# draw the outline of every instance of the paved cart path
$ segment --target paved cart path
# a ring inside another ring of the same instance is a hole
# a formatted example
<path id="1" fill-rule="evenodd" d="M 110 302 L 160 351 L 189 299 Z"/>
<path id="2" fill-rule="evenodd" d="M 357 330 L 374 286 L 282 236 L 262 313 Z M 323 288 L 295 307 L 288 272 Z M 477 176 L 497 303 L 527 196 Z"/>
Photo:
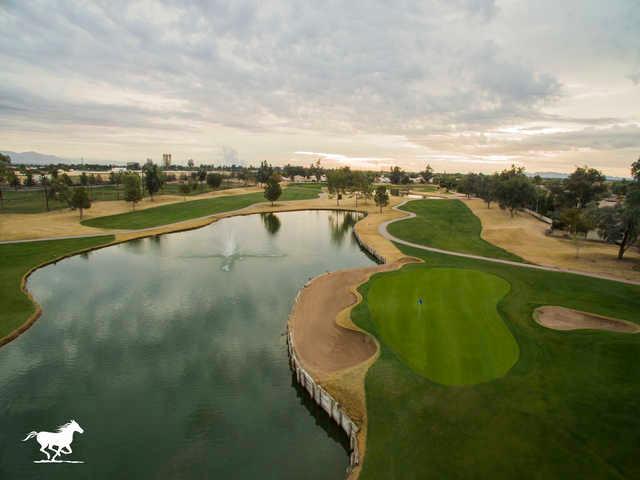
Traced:
<path id="1" fill-rule="evenodd" d="M 379 234 L 390 241 L 415 248 L 431 252 L 496 263 L 504 264 L 521 268 L 526 268 L 553 272 L 573 274 L 634 285 L 640 285 L 640 281 L 624 279 L 602 274 L 591 273 L 563 268 L 539 265 L 530 264 L 475 255 L 441 249 L 427 246 L 407 241 L 399 238 L 389 233 L 387 227 L 391 224 L 400 221 L 416 217 L 415 213 L 399 209 L 404 205 L 411 200 L 408 200 L 392 208 L 406 214 L 405 217 L 390 220 L 382 223 L 378 228 Z"/>

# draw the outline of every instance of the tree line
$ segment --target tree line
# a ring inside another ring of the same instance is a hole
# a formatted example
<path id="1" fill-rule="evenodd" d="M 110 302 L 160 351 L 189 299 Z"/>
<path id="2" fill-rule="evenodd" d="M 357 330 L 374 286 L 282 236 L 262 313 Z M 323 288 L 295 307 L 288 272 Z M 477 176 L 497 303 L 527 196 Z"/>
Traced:
<path id="1" fill-rule="evenodd" d="M 481 198 L 490 209 L 492 203 L 497 203 L 500 208 L 508 210 L 512 217 L 517 211 L 527 208 L 552 219 L 552 229 L 563 229 L 569 232 L 576 244 L 576 254 L 579 254 L 579 239 L 584 238 L 589 231 L 596 230 L 601 238 L 610 243 L 618 245 L 618 258 L 622 259 L 626 251 L 638 242 L 640 231 L 640 158 L 631 165 L 632 181 L 608 182 L 601 171 L 587 166 L 579 167 L 565 179 L 544 179 L 538 176 L 532 178 L 527 176 L 523 167 L 514 166 L 501 172 L 490 175 L 471 173 L 465 175 L 455 174 L 436 174 L 433 181 L 442 188 Z M 601 200 L 612 195 L 616 198 L 613 205 L 601 205 Z"/>

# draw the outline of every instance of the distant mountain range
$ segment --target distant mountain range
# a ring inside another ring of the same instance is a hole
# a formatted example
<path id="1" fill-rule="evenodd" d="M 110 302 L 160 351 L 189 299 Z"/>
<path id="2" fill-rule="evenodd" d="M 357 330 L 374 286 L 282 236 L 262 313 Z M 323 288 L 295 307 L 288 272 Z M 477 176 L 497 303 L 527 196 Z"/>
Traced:
<path id="1" fill-rule="evenodd" d="M 24 152 L 0 151 L 6 155 L 10 155 L 12 164 L 25 164 L 42 165 L 64 163 L 76 163 L 76 161 L 65 159 L 54 155 L 42 154 L 34 151 Z"/>
<path id="2" fill-rule="evenodd" d="M 555 172 L 537 172 L 533 173 L 527 173 L 528 177 L 533 177 L 537 175 L 543 178 L 552 179 L 565 179 L 569 177 L 569 174 L 565 173 Z M 607 180 L 612 181 L 631 180 L 630 178 L 617 177 L 606 175 Z"/>
<path id="3" fill-rule="evenodd" d="M 535 172 L 533 173 L 527 172 L 527 176 L 531 177 L 538 176 L 543 177 L 541 178 L 556 179 L 562 179 L 566 178 L 570 175 L 569 174 L 557 172 Z"/>
<path id="4" fill-rule="evenodd" d="M 81 164 L 81 159 L 70 159 L 48 154 L 44 154 L 33 151 L 24 152 L 0 151 L 0 152 L 11 157 L 12 164 L 42 165 L 55 164 Z M 84 164 L 98 164 L 102 165 L 113 164 L 122 164 L 122 162 L 108 161 L 102 161 L 93 160 L 89 161 L 85 161 Z"/>

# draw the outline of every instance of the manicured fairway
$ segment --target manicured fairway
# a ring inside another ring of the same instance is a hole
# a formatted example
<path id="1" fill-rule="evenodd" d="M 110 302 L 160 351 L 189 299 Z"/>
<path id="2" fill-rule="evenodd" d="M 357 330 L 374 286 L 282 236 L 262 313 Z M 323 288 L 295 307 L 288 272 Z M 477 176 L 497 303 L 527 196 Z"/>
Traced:
<path id="1" fill-rule="evenodd" d="M 436 268 L 432 269 L 404 270 L 378 275 L 371 280 L 368 295 L 371 318 L 378 337 L 382 340 L 412 369 L 436 382 L 448 385 L 468 385 L 498 378 L 506 373 L 518 359 L 518 347 L 512 335 L 497 312 L 497 304 L 509 291 L 510 285 L 499 277 L 473 270 Z"/>
<path id="2" fill-rule="evenodd" d="M 463 202 L 457 200 L 433 199 L 431 200 L 417 200 L 408 202 L 401 209 L 415 213 L 417 217 L 388 225 L 388 230 L 391 234 L 399 238 L 427 246 L 453 251 L 514 261 L 523 261 L 520 257 L 495 246 L 481 238 L 482 225 L 480 221 Z"/>
<path id="3" fill-rule="evenodd" d="M 638 447 L 640 443 L 640 417 L 638 410 L 640 395 L 640 335 L 595 331 L 560 332 L 544 328 L 531 319 L 533 310 L 539 305 L 558 305 L 640 323 L 640 287 L 568 274 L 540 271 L 427 252 L 398 245 L 404 253 L 423 258 L 427 264 L 408 265 L 402 269 L 413 275 L 424 275 L 433 268 L 468 269 L 502 277 L 512 288 L 498 304 L 498 311 L 517 342 L 520 353 L 517 361 L 505 375 L 491 381 L 465 386 L 448 386 L 436 383 L 415 371 L 387 342 L 374 313 L 378 293 L 373 290 L 377 277 L 360 288 L 364 301 L 353 310 L 352 317 L 357 324 L 377 336 L 381 344 L 381 355 L 366 375 L 366 394 L 368 417 L 367 449 L 361 479 L 525 478 L 546 479 L 587 478 L 591 479 L 640 478 Z"/>
<path id="4" fill-rule="evenodd" d="M 114 240 L 112 235 L 99 237 L 11 244 L 0 245 L 0 338 L 5 336 L 25 322 L 34 310 L 34 305 L 20 289 L 21 277 L 32 268 L 40 264 L 77 251 L 108 243 Z M 84 295 L 85 292 L 77 292 L 78 295 Z"/>
<path id="5" fill-rule="evenodd" d="M 170 204 L 133 212 L 107 216 L 87 220 L 80 223 L 88 226 L 100 228 L 127 229 L 139 229 L 153 227 L 243 208 L 253 204 L 266 201 L 262 192 L 248 194 L 210 198 Z M 284 189 L 280 201 L 309 199 L 318 197 L 319 189 L 294 187 Z"/>

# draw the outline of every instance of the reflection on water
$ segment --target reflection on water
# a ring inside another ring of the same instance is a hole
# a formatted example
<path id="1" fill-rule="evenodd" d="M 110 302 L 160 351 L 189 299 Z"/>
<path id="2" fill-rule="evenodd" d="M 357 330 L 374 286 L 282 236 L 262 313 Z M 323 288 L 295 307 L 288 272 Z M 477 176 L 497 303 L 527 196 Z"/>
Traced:
<path id="1" fill-rule="evenodd" d="M 352 244 L 356 244 L 355 240 L 351 234 L 356 223 L 361 216 L 360 214 L 346 211 L 332 211 L 329 215 L 328 219 L 331 232 L 331 238 L 334 245 L 341 246 L 345 240 L 345 239 L 350 238 Z"/>
<path id="2" fill-rule="evenodd" d="M 281 227 L 281 223 L 277 215 L 273 213 L 261 213 L 261 218 L 268 233 L 272 235 L 276 235 L 278 231 L 279 231 Z"/>
<path id="3" fill-rule="evenodd" d="M 278 213 L 279 228 L 274 236 L 259 215 L 228 219 L 198 230 L 138 240 L 70 258 L 36 272 L 29 280 L 29 288 L 44 309 L 43 317 L 26 333 L 0 350 L 0 478 L 94 479 L 113 478 L 272 478 L 309 479 L 342 478 L 347 464 L 346 438 L 291 380 L 283 332 L 293 298 L 308 278 L 325 271 L 372 264 L 356 246 L 345 240 L 351 233 L 343 227 L 357 220 L 326 212 Z M 81 465 L 36 465 L 31 462 L 40 458 L 36 443 L 20 442 L 30 430 L 49 430 L 74 417 L 86 431 L 74 441 L 72 458 L 86 461 Z M 231 269 L 221 272 L 229 257 L 235 257 Z"/>

